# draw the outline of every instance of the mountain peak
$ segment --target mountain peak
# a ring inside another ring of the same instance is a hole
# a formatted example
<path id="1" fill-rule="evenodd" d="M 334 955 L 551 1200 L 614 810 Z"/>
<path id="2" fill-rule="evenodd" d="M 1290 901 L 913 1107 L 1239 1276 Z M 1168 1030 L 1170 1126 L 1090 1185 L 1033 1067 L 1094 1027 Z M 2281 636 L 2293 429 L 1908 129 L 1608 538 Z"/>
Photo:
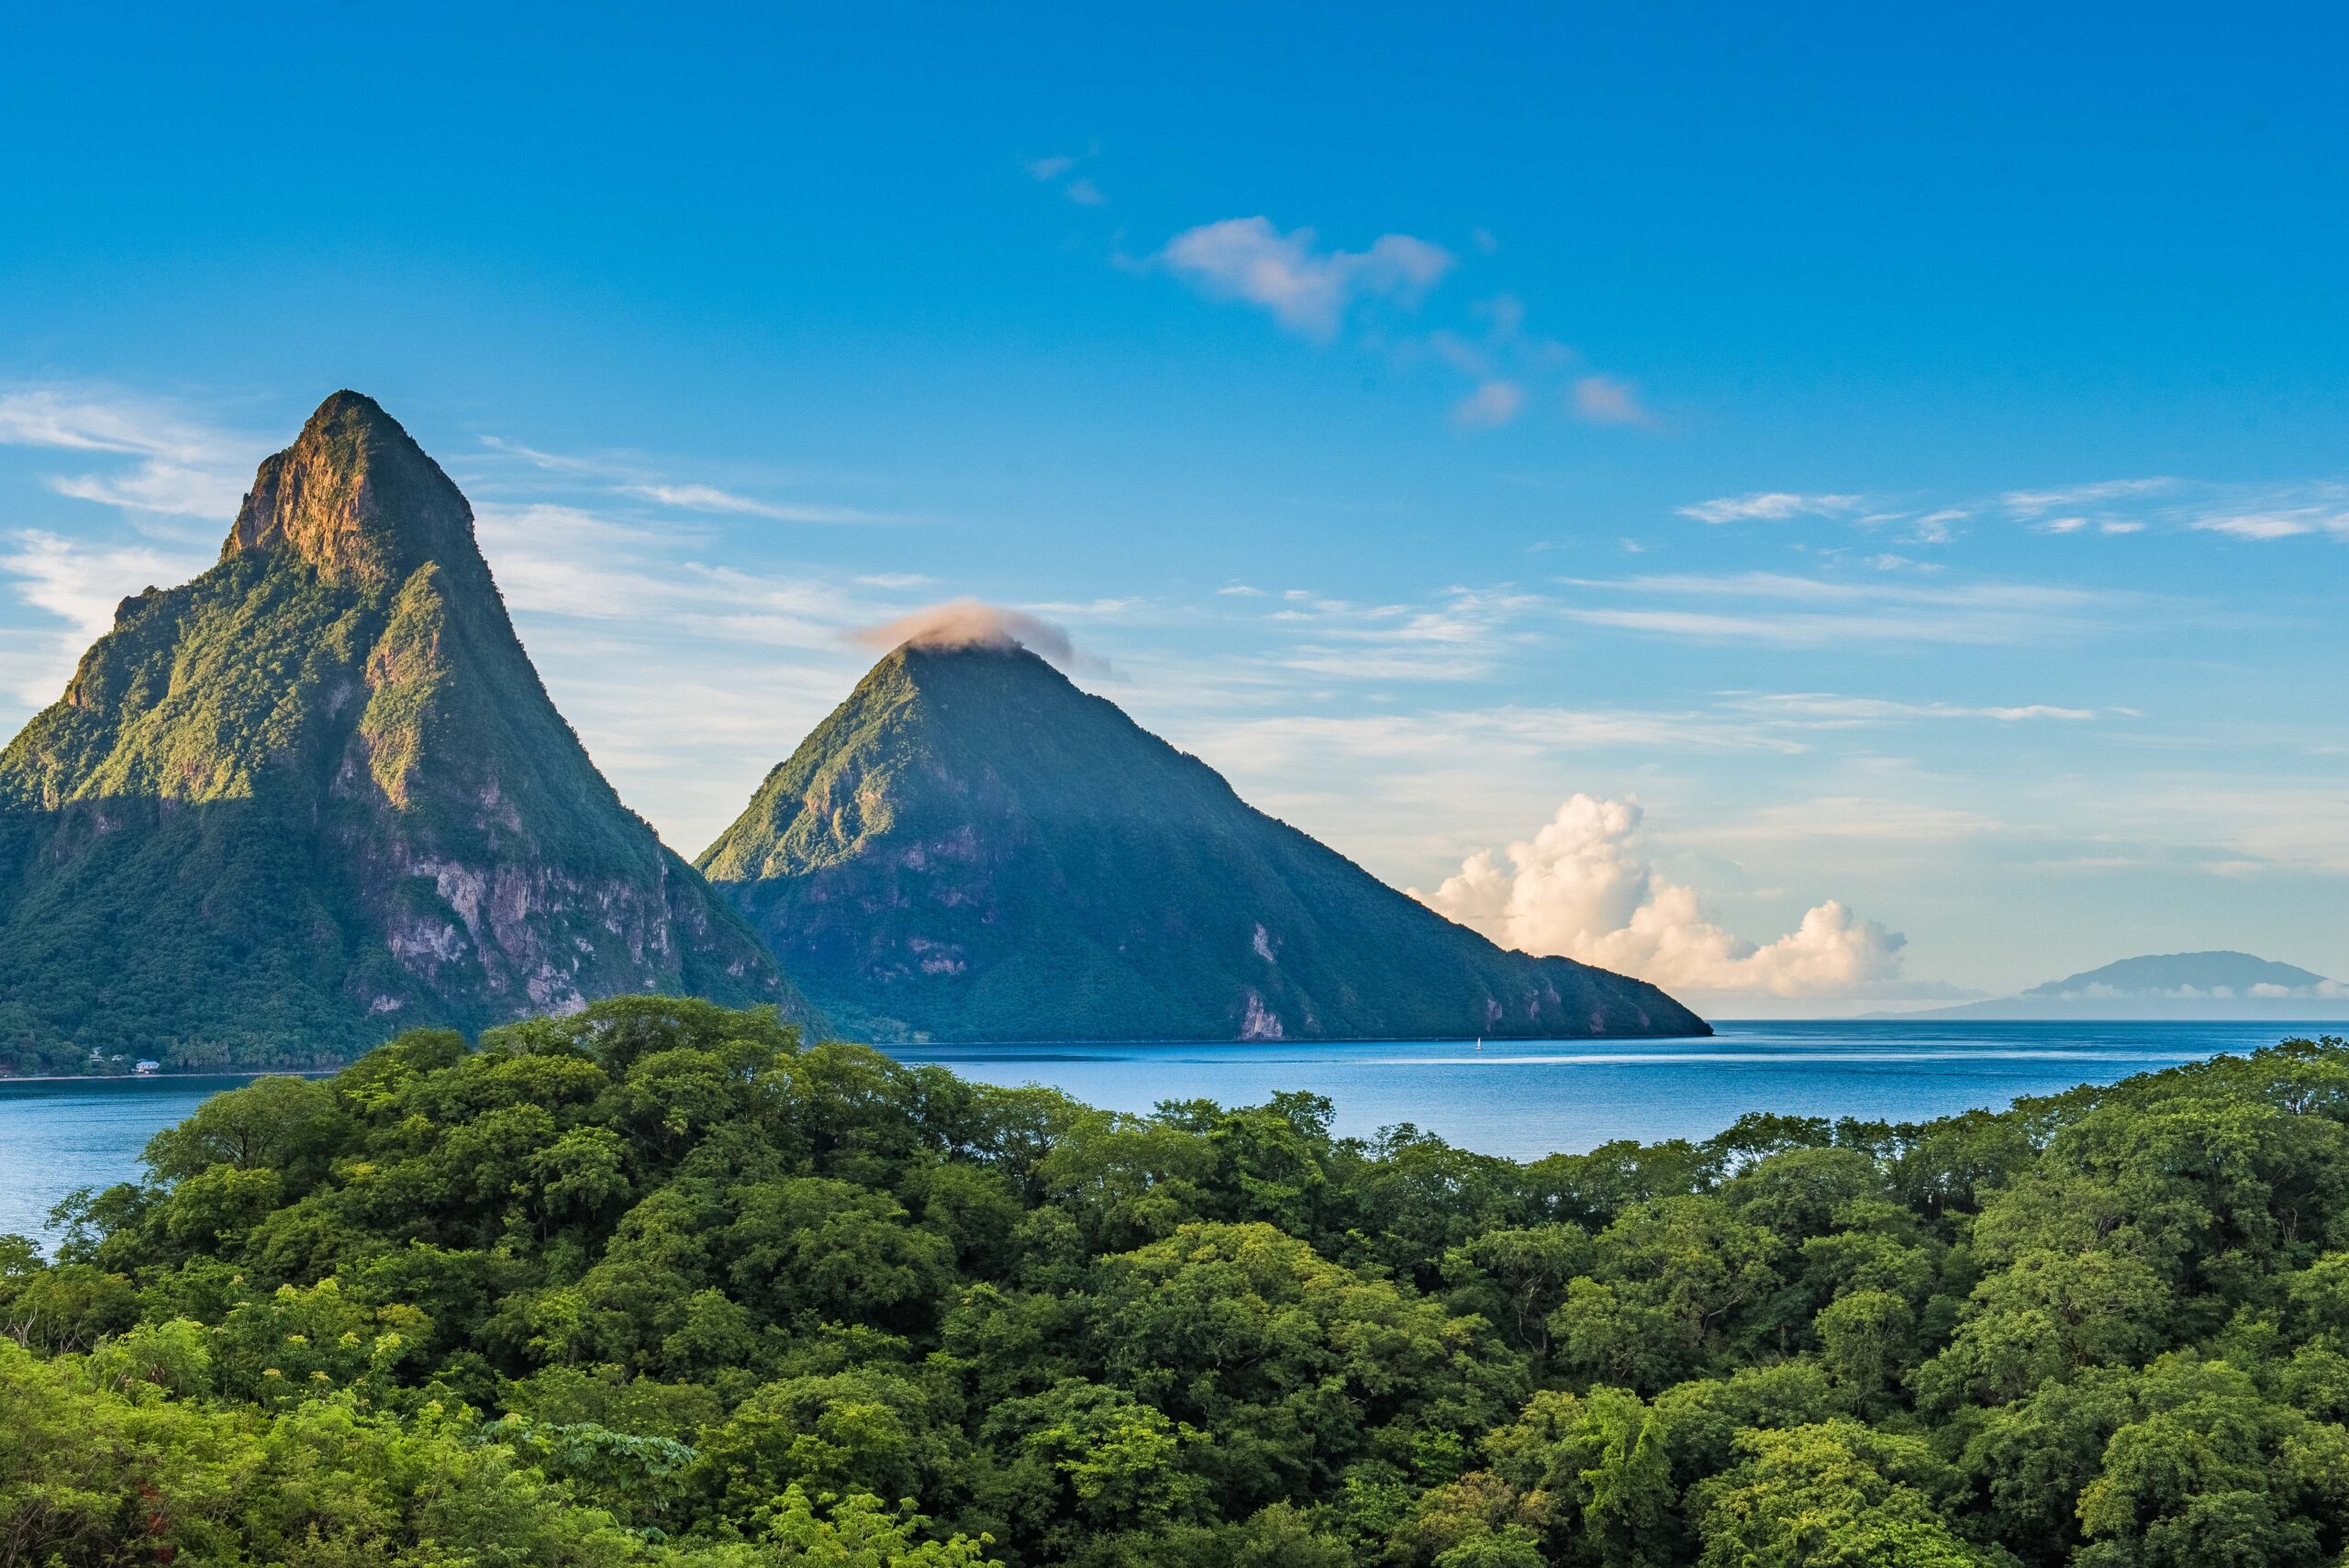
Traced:
<path id="1" fill-rule="evenodd" d="M 1028 652 L 1058 666 L 1072 663 L 1075 651 L 1064 629 L 1023 611 L 963 598 L 921 608 L 883 625 L 856 633 L 855 640 L 893 656 L 913 651 L 930 652 Z"/>
<path id="2" fill-rule="evenodd" d="M 2134 957 L 2036 986 L 2021 994 L 2027 997 L 2108 997 L 2128 995 L 2216 996 L 2244 995 L 2281 996 L 2332 984 L 2323 976 L 2299 967 L 2234 951 L 2221 950 Z"/>
<path id="3" fill-rule="evenodd" d="M 328 397 L 306 422 L 293 446 L 263 461 L 222 550 L 222 559 L 252 552 L 283 550 L 315 566 L 328 581 L 395 581 L 429 561 L 461 568 L 479 568 L 471 509 L 454 484 L 374 399 L 346 388 Z"/>
<path id="4" fill-rule="evenodd" d="M 891 669 L 903 670 L 918 686 L 930 680 L 953 679 L 1000 682 L 1043 680 L 1074 691 L 1077 689 L 1051 662 L 1019 641 L 1010 640 L 946 643 L 912 639 L 898 645 L 876 662 L 874 673 Z"/>
<path id="5" fill-rule="evenodd" d="M 1221 776 L 1072 683 L 999 613 L 967 605 L 926 612 L 868 635 L 888 650 L 856 689 L 769 778 L 699 862 L 828 1014 L 879 1038 L 1014 1040 L 1541 1037 L 1707 1033 L 1703 1021 L 1650 985 L 1561 959 L 1507 952 L 1389 887 L 1330 849 L 1245 804 Z"/>
<path id="6" fill-rule="evenodd" d="M 322 404 L 289 448 L 262 463 L 217 565 L 180 587 L 132 596 L 82 659 L 65 697 L 28 723 L 0 759 L 0 1062 L 25 1049 L 51 1061 L 97 1046 L 193 1062 L 299 1063 L 368 1048 L 409 1023 L 474 1028 L 618 994 L 668 991 L 805 1010 L 751 931 L 621 803 L 544 691 L 473 540 L 471 508 L 446 475 L 372 398 L 341 391 Z"/>

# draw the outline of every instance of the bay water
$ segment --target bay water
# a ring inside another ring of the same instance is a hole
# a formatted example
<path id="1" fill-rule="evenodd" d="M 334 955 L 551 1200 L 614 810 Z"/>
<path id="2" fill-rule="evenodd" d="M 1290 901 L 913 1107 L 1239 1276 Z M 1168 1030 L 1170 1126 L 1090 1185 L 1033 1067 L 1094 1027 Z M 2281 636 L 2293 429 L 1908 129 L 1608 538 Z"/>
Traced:
<path id="1" fill-rule="evenodd" d="M 2048 1023 L 1945 1020 L 1722 1022 L 1710 1039 L 1660 1040 L 1327 1042 L 893 1046 L 888 1053 L 906 1062 L 933 1062 L 985 1083 L 1051 1084 L 1092 1106 L 1141 1113 L 1169 1098 L 1252 1104 L 1281 1090 L 1310 1090 L 1331 1099 L 1339 1133 L 1365 1136 L 1405 1122 L 1472 1150 L 1520 1159 L 1586 1151 L 1609 1140 L 1706 1139 L 1750 1110 L 1911 1122 L 2127 1076 L 2224 1052 L 2246 1052 L 2285 1038 L 2344 1033 L 2343 1023 Z M 146 1140 L 238 1077 L 0 1081 L 0 1233 L 39 1234 L 51 1207 L 74 1189 L 135 1179 Z"/>

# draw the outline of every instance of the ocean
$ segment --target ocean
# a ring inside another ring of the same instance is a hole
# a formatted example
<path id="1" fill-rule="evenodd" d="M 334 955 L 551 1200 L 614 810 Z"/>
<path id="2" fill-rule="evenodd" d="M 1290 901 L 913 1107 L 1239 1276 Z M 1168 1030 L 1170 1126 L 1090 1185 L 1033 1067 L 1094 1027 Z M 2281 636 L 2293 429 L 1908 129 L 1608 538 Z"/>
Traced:
<path id="1" fill-rule="evenodd" d="M 1811 1116 L 1919 1120 L 2174 1065 L 2223 1052 L 2244 1052 L 2291 1036 L 2343 1032 L 2343 1024 L 1842 1020 L 1722 1023 L 1711 1039 L 1640 1041 L 1438 1041 L 1358 1043 L 956 1045 L 889 1047 L 898 1061 L 937 1063 L 985 1083 L 1052 1084 L 1094 1106 L 1139 1113 L 1166 1099 L 1210 1098 L 1228 1105 L 1259 1102 L 1278 1090 L 1308 1090 L 1330 1098 L 1340 1133 L 1364 1135 L 1405 1122 L 1473 1150 L 1520 1159 L 1585 1151 L 1611 1140 L 1705 1139 L 1753 1109 Z M 51 1207 L 73 1189 L 135 1179 L 147 1139 L 237 1077 L 0 1083 L 0 1232 L 39 1233 Z"/>

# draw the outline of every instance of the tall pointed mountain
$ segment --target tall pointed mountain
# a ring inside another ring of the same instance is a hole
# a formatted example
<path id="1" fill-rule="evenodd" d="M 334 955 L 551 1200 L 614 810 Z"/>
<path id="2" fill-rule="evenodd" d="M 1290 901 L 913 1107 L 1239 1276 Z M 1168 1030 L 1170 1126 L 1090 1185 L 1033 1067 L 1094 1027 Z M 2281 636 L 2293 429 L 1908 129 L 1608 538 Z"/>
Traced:
<path id="1" fill-rule="evenodd" d="M 345 1055 L 417 1022 L 470 1028 L 617 993 L 657 989 L 805 1009 L 751 931 L 618 799 L 552 705 L 518 639 L 474 538 L 472 508 L 448 477 L 374 402 L 344 391 L 323 403 L 292 448 L 263 462 L 216 565 L 188 584 L 127 598 L 56 704 L 32 720 L 0 756 L 0 1055 L 50 1061 L 94 1048 L 191 1063 L 306 1062 Z"/>
<path id="2" fill-rule="evenodd" d="M 696 863 L 746 914 L 813 999 L 844 1025 L 876 1037 L 945 1040 L 1564 1037 L 1709 1033 L 1703 1021 L 1651 984 L 1567 961 L 1507 951 L 1391 888 L 1313 839 L 1247 806 L 1215 771 L 1142 729 L 1110 702 L 1083 693 L 1035 653 L 997 636 L 958 646 L 900 645 L 761 787 L 743 814 Z"/>

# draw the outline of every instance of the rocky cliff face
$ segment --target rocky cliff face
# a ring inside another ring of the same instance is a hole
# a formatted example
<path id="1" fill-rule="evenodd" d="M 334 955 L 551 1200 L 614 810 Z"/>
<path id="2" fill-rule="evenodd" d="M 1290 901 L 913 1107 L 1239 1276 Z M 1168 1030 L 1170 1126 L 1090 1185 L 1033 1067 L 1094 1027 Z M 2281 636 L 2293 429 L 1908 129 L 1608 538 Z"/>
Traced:
<path id="1" fill-rule="evenodd" d="M 1700 1019 L 1650 984 L 1567 961 L 1508 952 L 1435 914 L 1302 833 L 1248 806 L 1212 769 L 1167 745 L 1017 645 L 898 648 L 766 783 L 698 865 L 755 924 L 810 995 L 842 1023 L 877 1037 L 987 1040 L 1571 1037 L 1709 1032 Z"/>
<path id="2" fill-rule="evenodd" d="M 438 466 L 372 400 L 346 391 L 326 401 L 290 449 L 264 462 L 215 567 L 191 584 L 126 599 L 112 631 L 88 651 L 61 702 L 34 719 L 0 757 L 0 1051 L 135 1050 L 181 1062 L 311 1061 L 340 1056 L 416 1022 L 473 1027 L 625 991 L 681 991 L 807 1010 L 752 933 L 611 791 L 546 695 L 474 542 L 471 507 Z"/>

